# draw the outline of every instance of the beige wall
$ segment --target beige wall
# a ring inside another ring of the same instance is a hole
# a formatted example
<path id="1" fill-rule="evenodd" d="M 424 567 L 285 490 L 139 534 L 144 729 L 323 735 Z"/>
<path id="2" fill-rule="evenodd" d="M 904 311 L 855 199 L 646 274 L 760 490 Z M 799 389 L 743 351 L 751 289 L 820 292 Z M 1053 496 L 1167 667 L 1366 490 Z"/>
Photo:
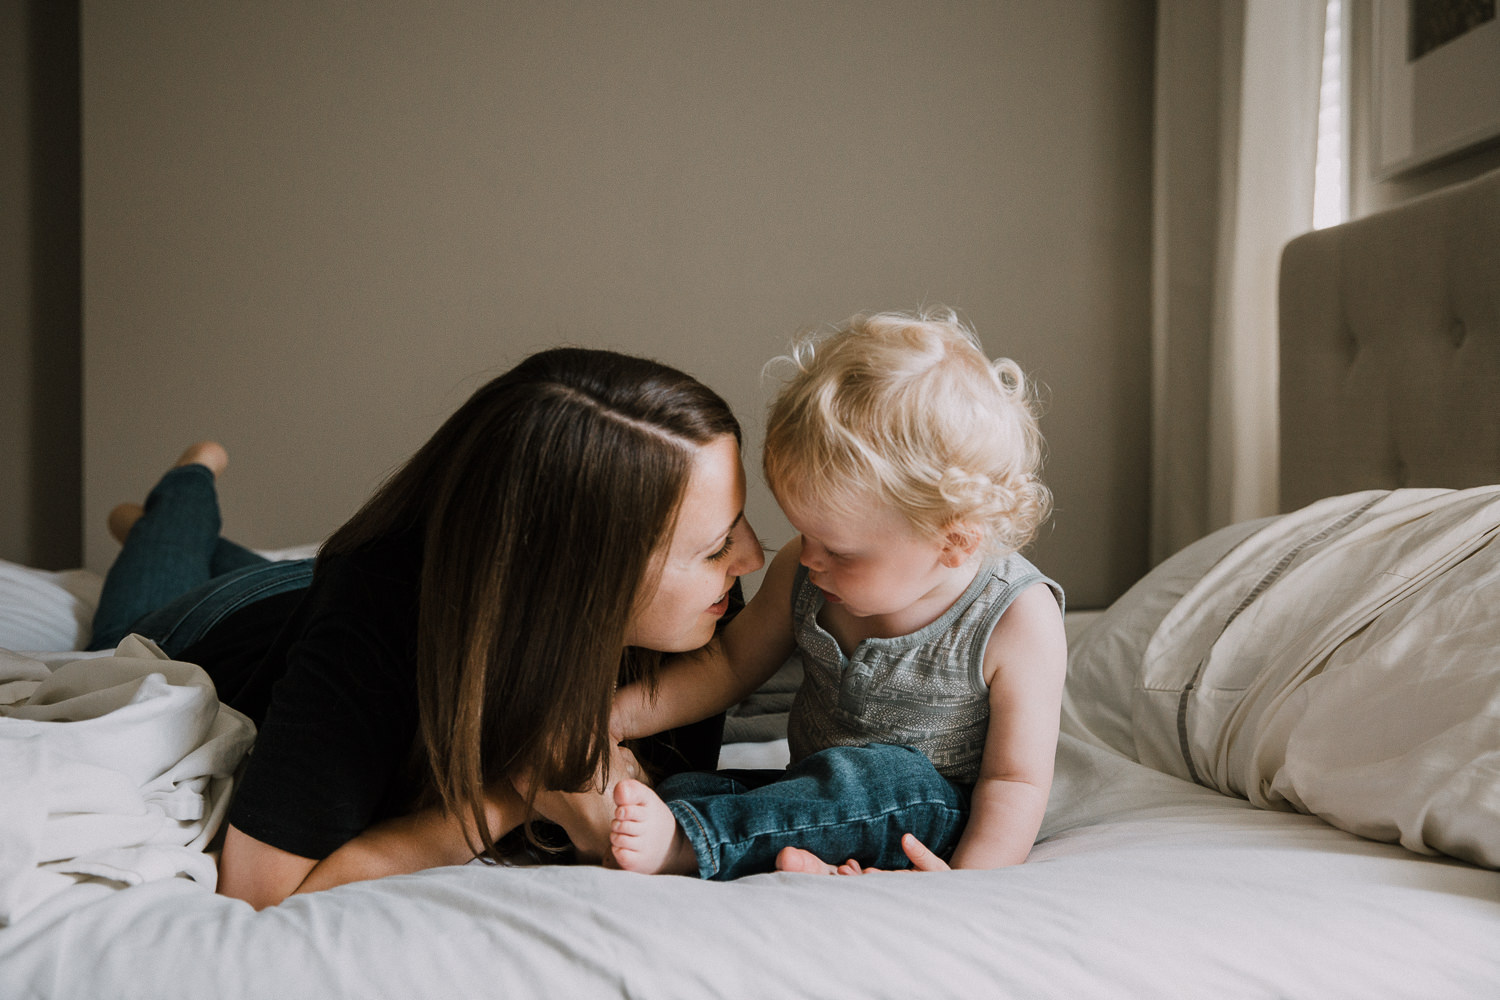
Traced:
<path id="1" fill-rule="evenodd" d="M 642 352 L 682 366 L 722 391 L 748 426 L 753 469 L 766 393 L 758 372 L 798 328 L 839 320 L 857 310 L 952 304 L 976 326 L 992 353 L 1012 355 L 1048 386 L 1049 473 L 1059 512 L 1034 556 L 1068 588 L 1072 606 L 1103 605 L 1144 571 L 1152 17 L 1150 1 L 988 4 L 616 3 L 265 4 L 181 2 L 129 5 L 86 0 L 83 9 L 85 308 L 84 508 L 87 563 L 102 569 L 115 550 L 98 525 L 114 501 L 140 496 L 188 440 L 213 435 L 233 457 L 222 488 L 228 533 L 263 547 L 318 539 L 332 528 L 480 382 L 535 349 L 564 341 Z M 754 476 L 751 521 L 774 544 L 789 531 Z"/>

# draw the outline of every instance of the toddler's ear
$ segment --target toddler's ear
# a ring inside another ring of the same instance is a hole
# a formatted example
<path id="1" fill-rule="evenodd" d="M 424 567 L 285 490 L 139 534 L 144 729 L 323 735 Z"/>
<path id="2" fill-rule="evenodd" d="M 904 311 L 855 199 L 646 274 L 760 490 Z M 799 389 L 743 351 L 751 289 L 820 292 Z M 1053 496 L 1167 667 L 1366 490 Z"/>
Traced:
<path id="1" fill-rule="evenodd" d="M 980 547 L 982 540 L 982 534 L 972 526 L 962 522 L 956 522 L 949 526 L 945 534 L 940 560 L 942 564 L 950 568 L 956 568 L 968 560 Z"/>

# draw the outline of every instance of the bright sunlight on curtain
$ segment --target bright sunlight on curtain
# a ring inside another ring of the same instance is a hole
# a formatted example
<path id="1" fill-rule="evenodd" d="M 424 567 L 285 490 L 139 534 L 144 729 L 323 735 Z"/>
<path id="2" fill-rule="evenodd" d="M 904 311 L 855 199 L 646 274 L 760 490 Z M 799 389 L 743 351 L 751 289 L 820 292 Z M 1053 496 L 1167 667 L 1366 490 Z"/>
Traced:
<path id="1" fill-rule="evenodd" d="M 1319 98 L 1313 213 L 1313 226 L 1319 229 L 1342 223 L 1348 218 L 1349 186 L 1346 178 L 1349 160 L 1348 139 L 1348 60 L 1345 53 L 1346 25 L 1344 0 L 1327 0 L 1325 28 L 1323 37 L 1321 79 Z"/>

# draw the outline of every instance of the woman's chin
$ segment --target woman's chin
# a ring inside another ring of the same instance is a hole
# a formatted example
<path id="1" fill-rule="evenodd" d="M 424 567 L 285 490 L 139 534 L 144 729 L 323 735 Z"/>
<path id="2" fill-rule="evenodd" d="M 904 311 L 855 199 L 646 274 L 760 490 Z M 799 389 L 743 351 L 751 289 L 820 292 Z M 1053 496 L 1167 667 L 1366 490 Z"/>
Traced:
<path id="1" fill-rule="evenodd" d="M 692 634 L 684 637 L 681 646 L 668 652 L 687 652 L 699 649 L 706 645 L 714 636 L 717 623 L 720 616 L 707 617 Z"/>

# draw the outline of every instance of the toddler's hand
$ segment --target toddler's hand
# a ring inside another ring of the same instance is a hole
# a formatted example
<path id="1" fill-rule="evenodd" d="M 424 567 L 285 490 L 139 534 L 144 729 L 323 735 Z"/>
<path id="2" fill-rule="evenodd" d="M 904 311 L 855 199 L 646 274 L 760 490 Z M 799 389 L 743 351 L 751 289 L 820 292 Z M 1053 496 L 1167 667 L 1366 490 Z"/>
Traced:
<path id="1" fill-rule="evenodd" d="M 902 847 L 913 867 L 899 871 L 934 872 L 951 870 L 950 866 L 922 843 L 914 835 L 907 833 L 902 838 Z M 862 867 L 854 858 L 837 867 L 837 875 L 860 875 L 884 870 Z"/>

